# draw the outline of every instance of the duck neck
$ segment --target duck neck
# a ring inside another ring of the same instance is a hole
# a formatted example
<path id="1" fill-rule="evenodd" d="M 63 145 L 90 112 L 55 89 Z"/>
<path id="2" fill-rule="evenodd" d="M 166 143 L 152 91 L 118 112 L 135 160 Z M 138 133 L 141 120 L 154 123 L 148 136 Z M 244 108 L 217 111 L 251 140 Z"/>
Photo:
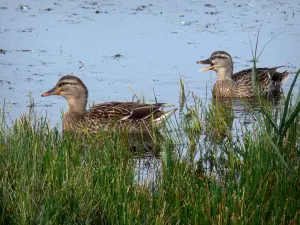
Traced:
<path id="1" fill-rule="evenodd" d="M 75 113 L 79 115 L 80 116 L 84 116 L 84 115 L 86 112 L 87 99 L 86 97 L 82 98 L 75 98 L 71 97 L 73 98 L 68 99 L 68 113 Z"/>
<path id="2" fill-rule="evenodd" d="M 229 68 L 220 68 L 216 71 L 217 73 L 217 78 L 219 81 L 228 80 L 232 80 L 233 70 L 233 68 L 231 67 Z"/>

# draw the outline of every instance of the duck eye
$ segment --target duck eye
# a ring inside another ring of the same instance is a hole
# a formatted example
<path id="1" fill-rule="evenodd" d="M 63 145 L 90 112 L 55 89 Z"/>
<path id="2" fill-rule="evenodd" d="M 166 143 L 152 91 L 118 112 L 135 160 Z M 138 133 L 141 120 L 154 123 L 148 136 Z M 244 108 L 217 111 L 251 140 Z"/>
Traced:
<path id="1" fill-rule="evenodd" d="M 59 82 L 58 87 L 61 87 L 65 85 L 67 83 L 63 82 L 65 83 L 60 83 Z"/>
<path id="2" fill-rule="evenodd" d="M 213 59 L 227 59 L 227 57 L 225 56 L 220 55 L 216 55 L 211 58 Z"/>
<path id="3" fill-rule="evenodd" d="M 62 82 L 58 84 L 58 88 L 59 87 L 69 84 L 70 85 L 76 85 L 76 84 L 68 82 Z"/>

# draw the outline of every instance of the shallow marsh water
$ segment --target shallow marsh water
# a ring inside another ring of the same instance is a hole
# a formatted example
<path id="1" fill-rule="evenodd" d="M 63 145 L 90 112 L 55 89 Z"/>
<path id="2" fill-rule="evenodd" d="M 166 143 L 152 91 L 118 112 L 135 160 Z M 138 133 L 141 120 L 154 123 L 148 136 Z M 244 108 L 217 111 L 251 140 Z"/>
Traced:
<path id="1" fill-rule="evenodd" d="M 90 103 L 110 100 L 119 101 L 132 101 L 133 91 L 139 96 L 141 91 L 147 100 L 154 100 L 154 92 L 158 102 L 167 102 L 179 107 L 179 77 L 182 77 L 187 88 L 202 99 L 211 98 L 211 90 L 216 77 L 214 72 L 199 73 L 200 66 L 196 64 L 197 60 L 207 58 L 214 50 L 227 50 L 233 57 L 236 71 L 252 67 L 250 38 L 253 45 L 260 27 L 259 50 L 275 35 L 277 35 L 265 49 L 257 66 L 275 66 L 284 65 L 288 67 L 279 69 L 294 72 L 299 68 L 300 53 L 299 49 L 300 37 L 300 1 L 254 0 L 248 1 L 198 1 L 194 0 L 178 1 L 147 1 L 143 0 L 119 1 L 115 0 L 99 1 L 60 0 L 54 1 L 30 1 L 2 0 L 0 6 L 0 104 L 5 103 L 5 112 L 9 112 L 9 117 L 14 120 L 24 113 L 28 112 L 28 105 L 34 105 L 34 110 L 42 115 L 47 113 L 53 125 L 61 123 L 61 109 L 66 110 L 66 101 L 61 97 L 41 98 L 40 94 L 53 87 L 61 76 L 72 73 L 80 77 L 88 87 Z M 282 88 L 286 93 L 292 80 L 293 75 Z M 294 90 L 299 91 L 299 80 Z M 29 92 L 35 103 L 30 102 Z"/>

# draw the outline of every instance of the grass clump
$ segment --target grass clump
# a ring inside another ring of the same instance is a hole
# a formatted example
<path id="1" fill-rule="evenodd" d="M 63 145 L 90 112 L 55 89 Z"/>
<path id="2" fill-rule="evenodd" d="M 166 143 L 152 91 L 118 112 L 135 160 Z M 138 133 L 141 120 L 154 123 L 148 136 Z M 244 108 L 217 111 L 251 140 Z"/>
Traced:
<path id="1" fill-rule="evenodd" d="M 158 143 L 161 154 L 161 168 L 156 179 L 147 186 L 135 181 L 135 162 L 128 135 L 121 132 L 101 133 L 96 137 L 62 134 L 56 128 L 49 128 L 46 118 L 38 118 L 31 115 L 22 117 L 10 127 L 5 126 L 5 118 L 3 114 L 0 133 L 0 224 L 7 224 L 298 224 L 300 219 L 299 207 L 300 203 L 299 167 L 300 163 L 299 140 L 300 133 L 299 100 L 291 101 L 292 90 L 300 71 L 296 75 L 290 92 L 277 108 L 273 108 L 260 104 L 258 111 L 252 110 L 251 114 L 257 122 L 252 124 L 251 128 L 242 127 L 242 132 L 237 135 L 230 134 L 233 121 L 231 102 L 227 109 L 213 102 L 208 107 L 200 104 L 182 110 L 175 127 L 165 131 L 165 137 Z M 216 138 L 219 127 L 220 135 Z"/>

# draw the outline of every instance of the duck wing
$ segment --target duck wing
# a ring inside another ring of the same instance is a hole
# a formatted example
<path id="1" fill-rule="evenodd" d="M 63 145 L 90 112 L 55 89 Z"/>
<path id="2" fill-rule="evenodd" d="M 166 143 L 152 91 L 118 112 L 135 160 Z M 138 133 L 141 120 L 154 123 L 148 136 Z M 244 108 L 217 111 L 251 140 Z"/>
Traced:
<path id="1" fill-rule="evenodd" d="M 268 86 L 271 82 L 282 83 L 285 81 L 289 74 L 287 71 L 283 72 L 279 72 L 275 71 L 279 68 L 284 67 L 282 66 L 277 66 L 279 67 L 265 68 L 257 68 L 257 71 L 259 79 L 260 84 L 264 87 Z M 251 79 L 252 69 L 247 69 L 238 72 L 234 74 L 233 75 L 232 79 L 237 82 L 241 82 L 241 81 L 251 84 Z"/>
<path id="2" fill-rule="evenodd" d="M 161 109 L 164 105 L 164 103 L 148 104 L 139 103 L 135 102 L 105 102 L 105 103 L 94 105 L 87 113 L 86 117 L 97 120 L 99 119 L 104 120 L 108 119 L 119 120 L 142 120 L 146 119 L 150 117 L 156 118 L 165 113 Z"/>

